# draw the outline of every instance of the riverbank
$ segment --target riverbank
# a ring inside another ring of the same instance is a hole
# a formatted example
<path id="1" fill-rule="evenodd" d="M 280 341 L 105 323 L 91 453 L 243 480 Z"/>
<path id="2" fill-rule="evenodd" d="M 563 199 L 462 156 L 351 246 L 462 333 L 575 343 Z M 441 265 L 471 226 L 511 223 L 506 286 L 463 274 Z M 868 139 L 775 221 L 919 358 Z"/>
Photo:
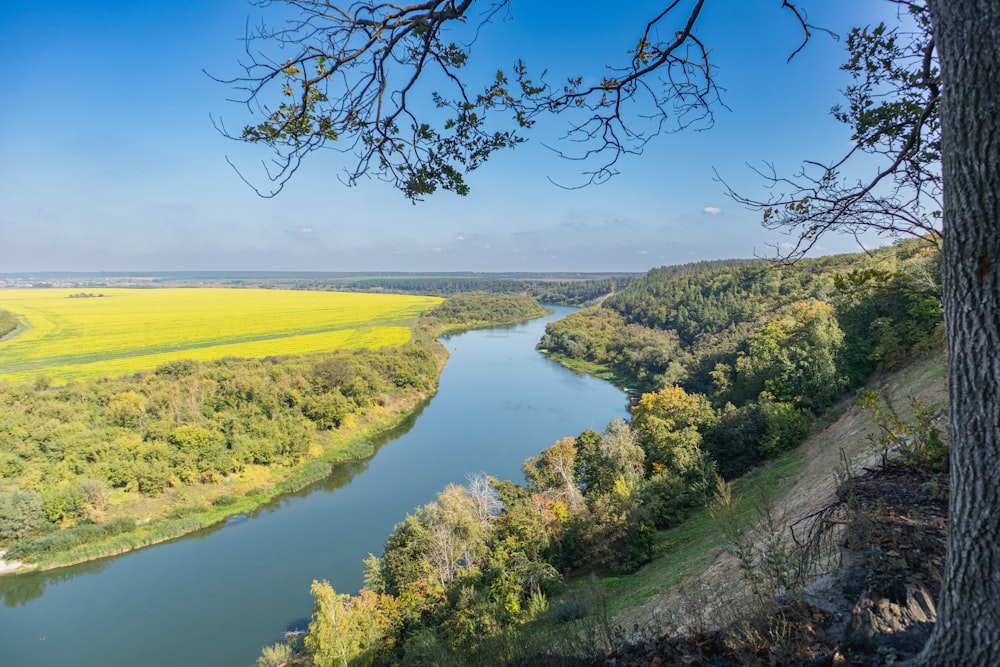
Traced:
<path id="1" fill-rule="evenodd" d="M 112 494 L 108 509 L 94 520 L 81 522 L 96 536 L 69 548 L 52 548 L 53 553 L 27 564 L 17 560 L 0 568 L 0 575 L 51 570 L 119 555 L 172 540 L 219 525 L 235 517 L 250 515 L 264 506 L 329 476 L 338 466 L 371 458 L 375 452 L 373 440 L 385 437 L 423 409 L 436 393 L 449 354 L 438 339 L 469 330 L 513 325 L 551 313 L 549 309 L 538 307 L 525 316 L 504 319 L 467 321 L 459 325 L 452 322 L 423 323 L 415 328 L 410 345 L 421 339 L 434 357 L 433 384 L 429 390 L 393 393 L 383 397 L 384 401 L 336 429 L 316 431 L 306 460 L 290 467 L 253 465 L 220 481 L 172 488 L 155 497 L 143 497 L 117 489 Z M 102 527 L 115 522 L 115 531 L 103 534 Z"/>
<path id="2" fill-rule="evenodd" d="M 5 551 L 0 551 L 0 575 L 1 575 L 17 572 L 24 564 L 20 561 L 15 561 L 7 562 L 4 558 L 7 552 Z"/>
<path id="3" fill-rule="evenodd" d="M 553 352 L 545 348 L 541 348 L 537 350 L 548 359 L 576 372 L 586 374 L 607 382 L 630 394 L 633 390 L 628 387 L 629 383 L 626 378 L 618 374 L 612 369 L 603 365 L 579 359 L 573 358 L 557 352 Z"/>
<path id="4" fill-rule="evenodd" d="M 355 427 L 327 438 L 324 445 L 312 445 L 312 457 L 293 467 L 267 470 L 262 465 L 218 484 L 203 485 L 199 488 L 174 489 L 159 498 L 145 499 L 141 504 L 142 510 L 133 530 L 94 542 L 89 542 L 32 563 L 0 561 L 0 576 L 25 572 L 46 571 L 124 554 L 141 548 L 163 543 L 226 522 L 234 517 L 250 514 L 285 495 L 296 492 L 329 476 L 336 466 L 369 458 L 376 452 L 372 440 L 392 432 L 424 407 L 435 396 L 433 391 L 417 394 L 359 422 Z M 445 363 L 443 358 L 438 367 L 438 377 Z"/>
<path id="5" fill-rule="evenodd" d="M 159 544 L 218 525 L 234 517 L 250 514 L 285 495 L 293 493 L 330 475 L 337 466 L 370 458 L 375 452 L 374 440 L 386 436 L 420 411 L 435 395 L 448 354 L 438 342 L 433 347 L 436 368 L 432 390 L 392 396 L 387 403 L 361 416 L 352 427 L 317 433 L 308 459 L 292 467 L 249 466 L 245 472 L 229 476 L 224 482 L 171 489 L 157 498 L 144 498 L 129 506 L 130 514 L 137 515 L 134 529 L 93 542 L 88 542 L 31 563 L 0 560 L 0 575 L 45 571 L 124 554 L 142 548 Z"/>

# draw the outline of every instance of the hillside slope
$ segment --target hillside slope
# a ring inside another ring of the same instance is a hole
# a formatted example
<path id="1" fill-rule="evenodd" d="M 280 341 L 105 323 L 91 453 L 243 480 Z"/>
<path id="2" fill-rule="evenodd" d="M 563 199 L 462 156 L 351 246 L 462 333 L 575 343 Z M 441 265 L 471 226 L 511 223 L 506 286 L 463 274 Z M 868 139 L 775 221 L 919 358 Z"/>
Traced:
<path id="1" fill-rule="evenodd" d="M 809 523 L 801 520 L 833 506 L 846 495 L 841 481 L 852 478 L 852 506 L 827 522 L 841 530 L 826 540 L 833 547 L 826 555 L 844 563 L 838 574 L 826 572 L 837 564 L 829 561 L 812 566 L 805 597 L 812 615 L 809 625 L 823 638 L 800 642 L 816 641 L 812 653 L 835 653 L 851 632 L 868 636 L 872 647 L 878 646 L 878 627 L 888 622 L 858 605 L 893 615 L 918 601 L 924 608 L 924 621 L 933 620 L 933 603 L 920 600 L 926 593 L 914 582 L 928 577 L 909 570 L 938 564 L 930 554 L 936 550 L 943 556 L 943 517 L 935 518 L 944 507 L 930 509 L 931 522 L 938 524 L 939 534 L 922 536 L 924 557 L 914 556 L 921 563 L 909 563 L 901 550 L 883 546 L 879 525 L 900 541 L 907 527 L 918 524 L 906 504 L 935 502 L 919 492 L 933 482 L 907 471 L 867 472 L 882 469 L 883 451 L 867 437 L 876 430 L 871 411 L 858 408 L 850 398 L 832 407 L 829 418 L 799 448 L 754 471 L 734 485 L 737 513 L 745 539 L 753 540 L 760 554 L 769 549 L 796 558 L 789 528 L 793 524 L 797 538 L 804 539 Z M 611 648 L 620 664 L 671 664 L 670 655 L 688 664 L 709 664 L 704 653 L 715 636 L 717 653 L 732 649 L 730 640 L 715 630 L 747 620 L 745 614 L 760 612 L 733 546 L 707 508 L 663 536 L 664 554 L 632 576 L 606 579 L 608 626 L 634 629 L 631 648 Z M 867 388 L 883 393 L 903 418 L 910 418 L 910 397 L 929 405 L 936 412 L 943 411 L 947 403 L 944 354 L 936 351 L 899 371 L 874 378 Z M 904 590 L 886 599 L 858 603 L 859 596 L 878 588 L 876 583 L 888 577 Z M 847 540 L 842 529 L 848 524 L 856 525 L 864 515 L 865 533 Z M 877 567 L 882 563 L 889 570 L 858 572 L 860 562 Z M 692 636 L 708 643 L 698 650 L 691 649 Z M 774 656 L 775 647 L 759 637 L 764 651 Z M 782 616 L 786 633 L 795 625 Z M 873 664 L 860 657 L 850 664 Z M 911 551 L 919 555 L 922 549 L 911 544 Z M 730 658 L 738 665 L 745 654 Z M 757 580 L 758 592 L 767 582 Z M 882 660 L 884 647 L 876 651 Z M 893 653 L 904 649 L 889 647 Z"/>

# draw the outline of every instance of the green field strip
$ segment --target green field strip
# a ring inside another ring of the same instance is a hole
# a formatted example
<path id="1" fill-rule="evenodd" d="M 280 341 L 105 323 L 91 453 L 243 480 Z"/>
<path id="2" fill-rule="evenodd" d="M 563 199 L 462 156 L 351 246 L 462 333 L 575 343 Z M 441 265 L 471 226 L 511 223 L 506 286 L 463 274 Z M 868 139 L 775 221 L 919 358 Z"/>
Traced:
<path id="1" fill-rule="evenodd" d="M 370 329 L 408 326 L 408 321 L 395 319 L 373 325 L 324 327 L 287 332 L 269 333 L 232 338 L 202 339 L 194 342 L 152 347 L 137 347 L 119 351 L 111 350 L 80 353 L 49 357 L 40 356 L 34 359 L 24 359 L 0 366 L 0 373 L 21 371 L 56 366 L 71 366 L 108 360 L 132 358 L 167 353 L 200 350 L 217 347 L 248 343 L 294 339 L 313 335 L 346 331 L 357 331 Z M 0 364 L 4 363 L 0 354 Z"/>
<path id="2" fill-rule="evenodd" d="M 46 376 L 57 382 L 152 369 L 166 361 L 187 358 L 205 361 L 231 356 L 256 358 L 319 352 L 345 347 L 379 347 L 406 343 L 419 314 L 443 300 L 437 297 L 272 290 L 173 288 L 140 290 L 116 288 L 103 290 L 105 298 L 71 298 L 71 290 L 0 290 L 0 307 L 13 313 L 31 329 L 22 332 L 13 340 L 0 341 L 0 380 L 22 382 Z"/>

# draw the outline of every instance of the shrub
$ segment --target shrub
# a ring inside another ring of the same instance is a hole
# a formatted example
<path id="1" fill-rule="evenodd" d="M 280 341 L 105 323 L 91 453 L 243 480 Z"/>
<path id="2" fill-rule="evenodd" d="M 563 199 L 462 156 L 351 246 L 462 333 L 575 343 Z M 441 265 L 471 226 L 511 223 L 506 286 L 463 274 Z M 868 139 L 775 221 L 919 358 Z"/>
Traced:
<path id="1" fill-rule="evenodd" d="M 589 603 L 584 600 L 579 599 L 563 600 L 556 604 L 551 610 L 551 616 L 556 624 L 564 624 L 576 620 L 584 618 L 591 613 L 591 607 Z"/>
<path id="2" fill-rule="evenodd" d="M 168 519 L 180 519 L 200 511 L 200 507 L 196 505 L 188 505 L 186 506 L 178 507 L 170 512 L 167 516 Z"/>
<path id="3" fill-rule="evenodd" d="M 78 488 L 85 504 L 88 508 L 97 511 L 103 511 L 106 507 L 109 501 L 109 490 L 107 486 L 103 481 L 91 479 L 85 479 L 79 483 Z"/>
<path id="4" fill-rule="evenodd" d="M 25 539 L 8 549 L 8 557 L 20 560 L 33 560 L 46 555 L 66 551 L 82 545 L 134 531 L 136 527 L 134 520 L 124 517 L 120 517 L 102 524 L 84 523 L 65 529 L 41 534 Z"/>
<path id="5" fill-rule="evenodd" d="M 291 647 L 283 643 L 278 643 L 271 646 L 264 647 L 260 655 L 255 663 L 256 667 L 284 667 L 289 664 L 293 657 L 293 651 Z"/>
<path id="6" fill-rule="evenodd" d="M 0 494 L 0 541 L 20 540 L 39 529 L 43 525 L 42 502 L 41 496 L 35 490 L 16 490 L 8 493 Z"/>
<path id="7" fill-rule="evenodd" d="M 761 409 L 766 425 L 766 433 L 760 445 L 760 451 L 768 458 L 773 457 L 784 451 L 794 448 L 803 440 L 808 433 L 812 418 L 810 413 L 787 402 L 775 402 L 761 399 Z"/>
<path id="8" fill-rule="evenodd" d="M 925 403 L 911 397 L 910 402 L 912 418 L 909 422 L 899 416 L 888 398 L 871 391 L 859 391 L 857 406 L 871 410 L 878 432 L 869 436 L 870 441 L 874 444 L 882 447 L 885 453 L 898 452 L 907 463 L 938 470 L 946 470 L 948 463 L 949 446 L 942 438 L 942 430 L 937 424 L 939 415 Z"/>
<path id="9" fill-rule="evenodd" d="M 46 489 L 42 497 L 42 512 L 46 520 L 54 524 L 58 523 L 64 519 L 83 516 L 85 502 L 84 495 L 80 489 L 75 487 L 55 487 L 57 488 Z"/>
<path id="10" fill-rule="evenodd" d="M 568 551 L 567 559 L 572 565 L 616 572 L 630 572 L 649 561 L 653 555 L 654 537 L 653 529 L 643 518 L 641 508 L 635 499 L 623 497 L 613 493 L 598 498 L 582 508 L 573 517 L 564 547 Z"/>

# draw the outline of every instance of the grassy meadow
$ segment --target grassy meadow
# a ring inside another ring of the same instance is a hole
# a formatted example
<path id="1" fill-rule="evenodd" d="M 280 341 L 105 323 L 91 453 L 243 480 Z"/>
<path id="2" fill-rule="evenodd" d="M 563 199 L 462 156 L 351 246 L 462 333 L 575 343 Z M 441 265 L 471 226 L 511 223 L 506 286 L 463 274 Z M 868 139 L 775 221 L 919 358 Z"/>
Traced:
<path id="1" fill-rule="evenodd" d="M 19 318 L 23 328 L 0 342 L 0 379 L 16 384 L 46 378 L 54 383 L 125 374 L 152 369 L 165 362 L 178 359 L 212 360 L 230 356 L 256 358 L 275 355 L 302 354 L 336 349 L 369 348 L 403 344 L 410 339 L 412 324 L 421 312 L 441 302 L 441 298 L 399 295 L 244 289 L 196 288 L 133 289 L 125 288 L 0 290 L 0 310 L 7 310 Z"/>

